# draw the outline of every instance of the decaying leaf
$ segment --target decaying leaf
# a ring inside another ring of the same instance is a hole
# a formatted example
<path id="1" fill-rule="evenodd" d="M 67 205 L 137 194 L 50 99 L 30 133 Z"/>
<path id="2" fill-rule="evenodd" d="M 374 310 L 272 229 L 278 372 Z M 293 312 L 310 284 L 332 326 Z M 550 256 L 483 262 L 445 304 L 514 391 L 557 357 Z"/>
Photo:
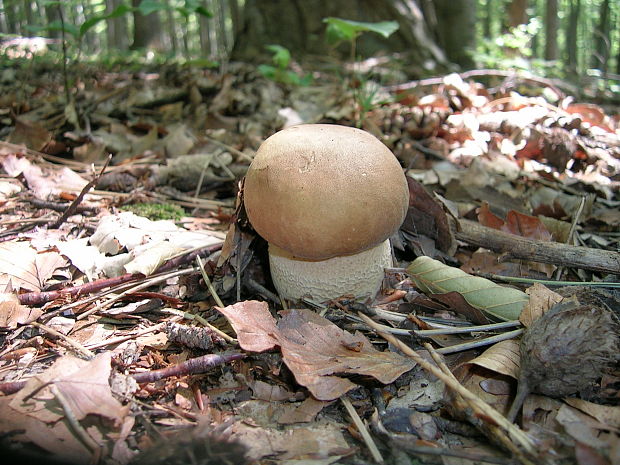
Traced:
<path id="1" fill-rule="evenodd" d="M 11 241 L 0 244 L 0 289 L 5 289 L 10 282 L 13 289 L 23 289 L 31 291 L 38 291 L 43 288 L 47 280 L 51 277 L 55 270 L 66 265 L 66 261 L 61 255 L 56 252 L 49 252 L 39 253 L 26 242 Z"/>
<path id="2" fill-rule="evenodd" d="M 16 295 L 6 293 L 8 294 L 0 294 L 0 328 L 6 328 L 15 329 L 19 325 L 26 324 L 33 321 L 35 321 L 44 313 L 39 309 L 31 308 L 20 304 Z"/>
<path id="3" fill-rule="evenodd" d="M 520 361 L 519 340 L 511 339 L 494 344 L 479 356 L 466 363 L 474 364 L 501 374 L 509 376 L 518 380 Z"/>
<path id="4" fill-rule="evenodd" d="M 481 310 L 492 317 L 504 321 L 516 320 L 529 299 L 525 293 L 513 288 L 498 285 L 487 279 L 470 275 L 457 268 L 451 267 L 429 257 L 422 256 L 413 261 L 406 271 L 419 289 L 425 292 L 433 294 L 442 294 L 455 291 L 461 294 L 469 304 Z"/>
<path id="5" fill-rule="evenodd" d="M 402 374 L 414 367 L 414 362 L 393 352 L 380 352 L 373 348 L 369 340 L 359 332 L 353 335 L 343 330 L 314 312 L 306 309 L 283 311 L 282 317 L 277 323 L 269 312 L 267 302 L 245 301 L 218 310 L 226 316 L 237 333 L 239 343 L 243 349 L 262 352 L 279 345 L 285 363 L 295 376 L 297 382 L 308 388 L 314 397 L 320 400 L 334 400 L 357 386 L 346 378 L 340 378 L 338 374 L 356 374 L 372 376 L 384 384 L 392 382 Z"/>

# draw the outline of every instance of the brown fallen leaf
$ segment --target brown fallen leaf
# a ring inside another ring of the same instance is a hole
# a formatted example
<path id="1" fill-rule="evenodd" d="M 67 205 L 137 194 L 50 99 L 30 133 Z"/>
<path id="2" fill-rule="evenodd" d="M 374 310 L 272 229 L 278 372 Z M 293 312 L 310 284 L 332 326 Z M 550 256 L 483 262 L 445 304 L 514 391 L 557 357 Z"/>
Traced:
<path id="1" fill-rule="evenodd" d="M 39 253 L 26 242 L 11 241 L 0 244 L 0 290 L 5 288 L 10 281 L 12 289 L 24 289 L 34 291 L 40 291 L 44 286 L 46 282 L 53 274 L 56 269 L 66 266 L 68 262 L 61 255 L 56 252 L 51 252 Z"/>
<path id="2" fill-rule="evenodd" d="M 518 379 L 520 363 L 520 358 L 519 341 L 514 339 L 510 339 L 495 344 L 488 349 L 479 356 L 466 363 L 469 364 L 474 364 L 492 371 Z"/>
<path id="3" fill-rule="evenodd" d="M 297 381 L 308 389 L 314 397 L 320 400 L 334 400 L 357 386 L 346 378 L 340 378 L 338 374 L 356 374 L 372 376 L 384 384 L 391 383 L 402 374 L 412 369 L 415 365 L 412 361 L 393 352 L 380 352 L 373 348 L 369 340 L 362 333 L 350 334 L 314 312 L 306 309 L 282 311 L 282 317 L 277 323 L 270 313 L 266 302 L 244 301 L 218 310 L 226 316 L 237 333 L 240 346 L 246 350 L 262 352 L 279 345 L 285 363 L 294 375 Z"/>
<path id="4" fill-rule="evenodd" d="M 537 283 L 526 290 L 526 294 L 530 295 L 530 300 L 525 306 L 520 316 L 519 320 L 525 327 L 529 327 L 532 323 L 540 317 L 557 303 L 559 303 L 563 298 L 561 295 L 549 289 L 544 285 Z"/>
<path id="5" fill-rule="evenodd" d="M 20 304 L 17 296 L 13 294 L 4 293 L 0 295 L 0 327 L 3 328 L 16 329 L 18 325 L 26 324 L 36 320 L 44 313 L 39 309 L 31 308 Z"/>
<path id="6" fill-rule="evenodd" d="M 59 359 L 47 370 L 29 379 L 25 387 L 16 394 L 10 403 L 10 407 L 17 411 L 43 421 L 53 423 L 64 417 L 63 410 L 59 409 L 53 394 L 50 390 L 50 385 L 54 384 L 67 400 L 70 408 L 76 419 L 80 420 L 91 414 L 103 416 L 120 423 L 128 411 L 113 396 L 110 388 L 109 381 L 111 370 L 111 352 L 105 352 L 100 354 L 92 360 L 87 361 L 71 356 L 66 356 Z"/>

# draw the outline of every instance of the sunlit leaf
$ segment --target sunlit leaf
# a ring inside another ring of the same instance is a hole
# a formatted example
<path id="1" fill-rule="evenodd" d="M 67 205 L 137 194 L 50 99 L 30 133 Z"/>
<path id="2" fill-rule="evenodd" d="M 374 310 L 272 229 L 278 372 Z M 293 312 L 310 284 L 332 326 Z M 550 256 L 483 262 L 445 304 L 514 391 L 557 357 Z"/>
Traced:
<path id="1" fill-rule="evenodd" d="M 487 279 L 470 275 L 457 268 L 451 267 L 431 258 L 423 256 L 413 261 L 407 269 L 409 275 L 418 288 L 427 293 L 436 294 L 443 294 L 455 291 L 462 295 L 470 305 L 497 319 L 506 321 L 517 320 L 522 310 L 530 298 L 523 292 L 516 289 L 499 285 Z"/>

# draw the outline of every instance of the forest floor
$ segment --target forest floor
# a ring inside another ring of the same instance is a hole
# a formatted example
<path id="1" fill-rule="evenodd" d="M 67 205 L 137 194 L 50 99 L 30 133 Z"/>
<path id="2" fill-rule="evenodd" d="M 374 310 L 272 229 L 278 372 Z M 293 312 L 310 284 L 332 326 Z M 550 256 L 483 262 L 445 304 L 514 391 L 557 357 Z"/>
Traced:
<path id="1" fill-rule="evenodd" d="M 155 72 L 111 72 L 88 68 L 70 70 L 76 82 L 68 105 L 60 71 L 5 68 L 0 74 L 0 286 L 0 433 L 6 453 L 71 463 L 319 464 L 620 463 L 620 370 L 618 365 L 620 294 L 620 117 L 590 103 L 578 102 L 555 82 L 513 73 L 454 74 L 422 82 L 379 85 L 372 79 L 318 75 L 310 86 L 289 86 L 265 78 L 248 64 L 230 64 L 225 72 L 166 66 Z M 406 221 L 392 240 L 397 266 L 387 269 L 381 293 L 373 301 L 358 302 L 346 296 L 326 303 L 307 300 L 283 308 L 269 276 L 264 243 L 246 222 L 239 184 L 262 141 L 282 128 L 303 122 L 357 125 L 376 136 L 395 153 L 407 176 L 411 196 Z"/>

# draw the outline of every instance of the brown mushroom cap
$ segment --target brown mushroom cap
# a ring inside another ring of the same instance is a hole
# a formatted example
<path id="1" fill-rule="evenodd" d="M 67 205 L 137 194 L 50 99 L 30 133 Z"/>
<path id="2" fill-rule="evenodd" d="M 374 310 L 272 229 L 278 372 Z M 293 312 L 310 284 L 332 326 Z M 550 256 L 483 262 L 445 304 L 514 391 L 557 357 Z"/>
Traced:
<path id="1" fill-rule="evenodd" d="M 356 253 L 370 248 L 390 237 L 402 224 L 408 208 L 408 186 L 400 164 L 390 150 L 371 134 L 358 129 L 335 125 L 307 124 L 290 127 L 271 136 L 261 145 L 247 173 L 244 188 L 245 207 L 251 224 L 264 239 L 298 257 L 317 260 Z"/>

